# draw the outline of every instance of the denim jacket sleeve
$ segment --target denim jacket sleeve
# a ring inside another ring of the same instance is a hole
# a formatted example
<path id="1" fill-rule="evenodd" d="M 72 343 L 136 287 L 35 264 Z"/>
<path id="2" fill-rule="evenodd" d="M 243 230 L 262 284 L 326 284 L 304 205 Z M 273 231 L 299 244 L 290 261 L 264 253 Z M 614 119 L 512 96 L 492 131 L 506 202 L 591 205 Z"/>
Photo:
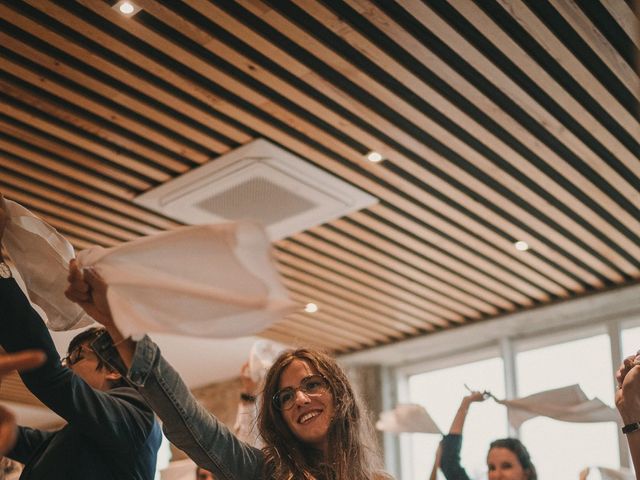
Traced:
<path id="1" fill-rule="evenodd" d="M 146 336 L 137 343 L 133 362 L 128 372 L 124 372 L 122 364 L 108 337 L 104 336 L 96 340 L 92 346 L 103 359 L 126 374 L 126 378 L 144 397 L 163 422 L 163 429 L 168 439 L 187 454 L 198 465 L 214 473 L 215 479 L 226 480 L 262 480 L 264 458 L 262 452 L 241 441 L 221 422 L 201 406 L 193 396 L 178 374 L 162 356 L 157 345 Z"/>

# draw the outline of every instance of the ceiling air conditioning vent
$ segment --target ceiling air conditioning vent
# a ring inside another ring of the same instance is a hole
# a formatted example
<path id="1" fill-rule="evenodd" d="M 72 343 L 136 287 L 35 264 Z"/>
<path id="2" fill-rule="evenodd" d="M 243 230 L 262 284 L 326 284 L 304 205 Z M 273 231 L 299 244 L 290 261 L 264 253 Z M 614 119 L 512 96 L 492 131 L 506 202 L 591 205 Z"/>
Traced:
<path id="1" fill-rule="evenodd" d="M 263 224 L 272 240 L 280 239 L 377 203 L 376 198 L 263 139 L 258 139 L 141 195 L 134 199 L 136 203 L 187 224 L 199 224 L 238 220 L 253 220 Z"/>

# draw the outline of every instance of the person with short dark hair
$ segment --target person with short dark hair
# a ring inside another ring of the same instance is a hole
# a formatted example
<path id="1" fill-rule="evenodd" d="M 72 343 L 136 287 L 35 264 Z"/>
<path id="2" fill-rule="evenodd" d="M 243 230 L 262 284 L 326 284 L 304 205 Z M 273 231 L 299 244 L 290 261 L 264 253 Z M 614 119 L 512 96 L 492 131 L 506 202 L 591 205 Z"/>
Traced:
<path id="1" fill-rule="evenodd" d="M 537 473 L 534 465 L 526 448 L 517 438 L 505 438 L 493 441 L 490 445 L 487 456 L 488 480 L 537 480 Z M 472 403 L 484 401 L 487 396 L 482 392 L 473 392 L 469 395 L 464 397 L 453 421 L 448 435 L 444 437 L 441 443 L 442 450 L 440 467 L 447 480 L 469 480 L 469 477 L 460 463 L 460 452 L 462 441 L 462 434 L 463 428 L 469 408 Z"/>
<path id="2" fill-rule="evenodd" d="M 39 367 L 20 374 L 24 384 L 45 405 L 69 423 L 58 431 L 46 431 L 19 426 L 16 445 L 5 455 L 26 465 L 20 479 L 25 480 L 153 480 L 155 473 L 157 451 L 161 442 L 161 432 L 152 410 L 137 390 L 128 386 L 116 370 L 97 356 L 93 346 L 96 340 L 108 334 L 100 327 L 79 334 L 71 341 L 67 355 L 61 360 L 45 325 L 13 277 L 0 251 L 0 343 L 7 352 L 15 352 L 27 349 L 38 349 L 46 353 L 46 361 Z M 0 194 L 0 243 L 6 222 L 6 212 L 3 199 Z"/>

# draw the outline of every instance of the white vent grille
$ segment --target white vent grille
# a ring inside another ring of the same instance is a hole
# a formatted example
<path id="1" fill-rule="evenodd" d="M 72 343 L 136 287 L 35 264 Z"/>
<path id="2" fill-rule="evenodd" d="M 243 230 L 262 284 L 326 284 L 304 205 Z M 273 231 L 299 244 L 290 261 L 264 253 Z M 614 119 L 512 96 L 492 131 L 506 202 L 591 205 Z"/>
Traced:
<path id="1" fill-rule="evenodd" d="M 255 177 L 224 191 L 213 195 L 197 203 L 196 206 L 215 215 L 234 220 L 249 218 L 258 218 L 267 224 L 275 223 L 300 214 L 314 207 L 314 204 L 288 190 L 283 188 L 263 177 Z"/>
<path id="2" fill-rule="evenodd" d="M 135 199 L 137 203 L 187 224 L 213 223 L 232 220 L 252 220 L 262 223 L 273 240 L 279 239 L 377 203 L 377 199 L 263 139 L 259 139 L 141 195 Z"/>

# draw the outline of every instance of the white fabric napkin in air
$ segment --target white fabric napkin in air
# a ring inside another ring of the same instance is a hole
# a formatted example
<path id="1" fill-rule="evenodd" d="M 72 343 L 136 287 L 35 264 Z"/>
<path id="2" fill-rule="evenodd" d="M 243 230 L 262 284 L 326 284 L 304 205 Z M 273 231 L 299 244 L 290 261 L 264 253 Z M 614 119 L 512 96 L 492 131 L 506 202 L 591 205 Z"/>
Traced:
<path id="1" fill-rule="evenodd" d="M 380 417 L 376 424 L 376 429 L 387 432 L 394 433 L 425 433 L 442 434 L 439 428 L 423 406 L 416 404 L 398 404 L 393 410 L 385 411 L 380 413 Z"/>
<path id="2" fill-rule="evenodd" d="M 137 337 L 148 332 L 159 332 L 221 338 L 246 336 L 258 333 L 291 311 L 294 305 L 288 298 L 287 292 L 281 284 L 270 255 L 270 242 L 262 228 L 254 223 L 225 223 L 225 224 L 184 227 L 131 241 L 113 248 L 92 247 L 77 254 L 80 268 L 95 267 L 108 285 L 107 298 L 116 324 L 123 334 Z"/>
<path id="3" fill-rule="evenodd" d="M 587 423 L 613 421 L 618 422 L 618 417 L 614 409 L 608 406 L 598 398 L 588 399 L 578 384 L 537 393 L 529 396 L 511 400 L 497 400 L 508 408 L 508 417 L 511 425 L 516 428 L 529 419 L 539 416 L 544 416 L 559 420 L 570 422 Z"/>
<path id="4" fill-rule="evenodd" d="M 227 223 L 223 224 L 185 227 L 134 240 L 112 248 L 93 247 L 78 254 L 79 267 L 95 267 L 109 286 L 107 296 L 115 322 L 123 334 L 138 336 L 148 332 L 161 332 L 220 338 L 252 335 L 263 330 L 292 310 L 294 306 L 280 281 L 271 257 L 270 242 L 261 226 L 251 223 Z M 9 218 L 3 242 L 25 283 L 30 300 L 44 311 L 45 321 L 51 330 L 67 330 L 91 324 L 93 320 L 63 295 L 67 285 L 68 263 L 75 255 L 71 244 L 52 227 L 15 202 L 6 200 Z"/>
<path id="5" fill-rule="evenodd" d="M 89 325 L 94 321 L 76 304 L 65 298 L 64 293 L 67 286 L 68 263 L 75 256 L 73 246 L 52 227 L 16 202 L 5 200 L 9 219 L 3 237 L 3 244 L 26 286 L 27 294 L 33 304 L 41 308 L 39 312 L 50 330 L 67 330 Z"/>

